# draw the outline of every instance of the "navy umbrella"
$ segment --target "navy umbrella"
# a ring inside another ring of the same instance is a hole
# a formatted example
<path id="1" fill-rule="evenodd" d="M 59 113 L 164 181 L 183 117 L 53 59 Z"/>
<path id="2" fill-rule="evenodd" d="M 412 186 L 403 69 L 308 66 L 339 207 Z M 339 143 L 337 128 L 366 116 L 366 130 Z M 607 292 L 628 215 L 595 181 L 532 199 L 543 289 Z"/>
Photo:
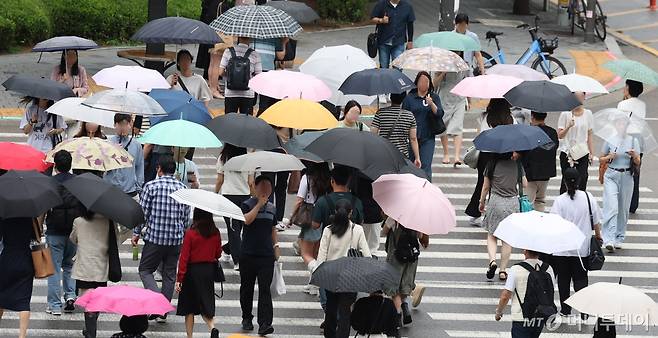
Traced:
<path id="1" fill-rule="evenodd" d="M 150 21 L 139 29 L 130 39 L 150 43 L 195 44 L 214 44 L 223 42 L 216 32 L 206 24 L 197 20 L 179 17 L 166 17 Z"/>
<path id="2" fill-rule="evenodd" d="M 582 104 L 572 92 L 564 85 L 544 80 L 542 81 L 525 81 L 508 91 L 503 97 L 513 106 L 524 108 L 537 112 L 555 112 L 570 111 Z"/>
<path id="3" fill-rule="evenodd" d="M 481 151 L 497 153 L 504 153 L 516 151 L 525 151 L 534 149 L 540 147 L 547 149 L 553 148 L 554 143 L 544 131 L 538 127 L 525 125 L 513 125 L 501 125 L 489 130 L 484 131 L 477 136 L 473 142 L 476 148 Z"/>
<path id="4" fill-rule="evenodd" d="M 386 69 L 377 68 L 373 69 L 367 69 L 353 73 L 342 84 L 339 89 L 343 94 L 356 94 L 369 96 L 382 94 L 399 93 L 405 92 L 415 87 L 413 81 L 400 71 L 396 69 Z"/>
<path id="5" fill-rule="evenodd" d="M 76 96 L 69 86 L 49 79 L 42 78 L 24 75 L 14 75 L 1 84 L 7 89 L 5 90 L 17 92 L 23 95 L 38 98 L 53 100 L 57 101 L 69 97 L 74 97 Z"/>
<path id="6" fill-rule="evenodd" d="M 91 49 L 98 48 L 98 46 L 94 41 L 87 39 L 75 36 L 58 36 L 42 41 L 38 43 L 33 47 L 32 52 L 51 52 L 67 50 L 87 50 Z"/>
<path id="7" fill-rule="evenodd" d="M 199 124 L 204 125 L 210 121 L 212 117 L 204 103 L 195 99 L 189 94 L 183 91 L 164 89 L 153 89 L 149 94 L 153 99 L 159 103 L 168 114 L 165 116 L 155 116 L 149 117 L 151 125 L 166 121 L 182 119 Z"/>
<path id="8" fill-rule="evenodd" d="M 36 217 L 41 215 L 53 207 L 63 203 L 58 190 L 58 183 L 51 177 L 35 171 L 17 171 L 11 170 L 0 177 L 0 215 L 0 219 L 6 218 L 27 217 Z"/>
<path id="9" fill-rule="evenodd" d="M 282 10 L 288 14 L 299 23 L 310 23 L 315 21 L 320 18 L 318 14 L 310 7 L 306 4 L 302 2 L 282 0 L 283 1 L 270 1 L 266 4 L 268 6 Z"/>
<path id="10" fill-rule="evenodd" d="M 313 273 L 311 279 L 310 284 L 318 286 L 332 292 L 367 292 L 369 293 L 382 290 L 388 290 L 398 287 L 401 277 L 400 272 L 384 260 L 379 260 L 369 257 L 344 257 L 339 259 L 323 262 Z"/>

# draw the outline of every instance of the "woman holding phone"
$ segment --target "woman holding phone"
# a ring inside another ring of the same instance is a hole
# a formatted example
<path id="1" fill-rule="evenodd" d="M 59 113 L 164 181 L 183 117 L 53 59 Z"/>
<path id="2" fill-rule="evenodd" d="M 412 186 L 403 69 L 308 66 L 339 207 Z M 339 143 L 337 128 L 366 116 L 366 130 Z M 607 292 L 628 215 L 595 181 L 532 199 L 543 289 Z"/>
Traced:
<path id="1" fill-rule="evenodd" d="M 177 72 L 167 77 L 167 80 L 171 86 L 171 89 L 182 90 L 188 93 L 194 98 L 203 102 L 207 107 L 212 97 L 212 93 L 205 80 L 201 75 L 194 74 L 192 70 L 192 64 L 193 58 L 191 54 L 188 50 L 182 49 L 177 54 Z"/>
<path id="2" fill-rule="evenodd" d="M 588 176 L 588 167 L 592 160 L 593 152 L 593 141 L 592 137 L 593 115 L 590 109 L 584 109 L 585 94 L 583 91 L 574 93 L 582 104 L 569 112 L 562 112 L 559 118 L 558 123 L 559 153 L 562 176 L 568 168 L 573 167 L 577 169 L 580 174 L 579 186 L 579 190 L 586 191 Z M 561 185 L 560 194 L 567 191 L 566 185 L 563 178 Z"/>

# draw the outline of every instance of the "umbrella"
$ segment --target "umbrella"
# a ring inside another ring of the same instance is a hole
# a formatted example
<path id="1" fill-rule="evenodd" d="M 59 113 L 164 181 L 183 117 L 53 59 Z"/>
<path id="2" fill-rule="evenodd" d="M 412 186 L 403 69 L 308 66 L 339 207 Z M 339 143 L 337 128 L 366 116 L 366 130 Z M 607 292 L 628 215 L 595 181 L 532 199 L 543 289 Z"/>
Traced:
<path id="1" fill-rule="evenodd" d="M 534 126 L 513 124 L 511 125 L 500 125 L 488 130 L 482 132 L 474 139 L 473 143 L 478 150 L 487 152 L 502 153 L 531 150 L 538 147 L 551 148 L 555 144 L 541 128 Z"/>
<path id="2" fill-rule="evenodd" d="M 384 213 L 406 227 L 428 235 L 439 234 L 446 234 L 456 227 L 456 216 L 454 207 L 440 189 L 425 179 L 409 174 L 390 174 L 381 176 L 372 184 L 373 190 L 373 198 L 382 209 Z"/>
<path id="3" fill-rule="evenodd" d="M 317 102 L 329 99 L 332 95 L 331 89 L 321 80 L 312 75 L 285 70 L 276 70 L 261 73 L 252 78 L 249 82 L 249 88 L 260 94 L 277 99 L 292 98 L 300 98 Z"/>
<path id="4" fill-rule="evenodd" d="M 410 174 L 414 175 L 419 178 L 428 179 L 428 177 L 426 173 L 422 169 L 415 166 L 413 162 L 412 163 L 409 159 L 405 159 L 406 165 L 404 166 L 399 170 L 399 174 Z"/>
<path id="5" fill-rule="evenodd" d="M 214 44 L 223 42 L 216 32 L 205 23 L 197 20 L 180 17 L 166 17 L 150 21 L 140 28 L 130 39 L 140 41 L 147 43 L 178 44 Z"/>
<path id="6" fill-rule="evenodd" d="M 200 189 L 180 189 L 170 194 L 170 197 L 182 204 L 188 205 L 194 208 L 198 208 L 219 216 L 222 216 L 237 220 L 244 221 L 244 216 L 241 209 L 236 205 L 225 197 L 219 194 Z"/>
<path id="7" fill-rule="evenodd" d="M 83 104 L 94 108 L 112 111 L 117 113 L 132 114 L 147 116 L 160 115 L 167 115 L 166 111 L 151 97 L 138 91 L 124 88 L 116 88 L 118 89 L 107 90 L 98 92 L 85 100 Z"/>
<path id="8" fill-rule="evenodd" d="M 645 120 L 638 116 L 631 113 L 614 108 L 608 108 L 600 111 L 593 115 L 594 123 L 592 127 L 594 134 L 613 146 L 619 146 L 627 134 L 637 139 L 640 146 L 639 152 L 648 153 L 658 148 L 658 143 L 654 136 L 650 127 Z M 617 122 L 622 120 L 622 124 Z"/>
<path id="9" fill-rule="evenodd" d="M 9 142 L 0 142 L 0 169 L 7 170 L 35 170 L 41 172 L 45 171 L 50 165 L 44 161 L 45 157 L 45 154 L 28 145 L 20 144 Z"/>
<path id="10" fill-rule="evenodd" d="M 619 322 L 623 322 L 648 326 L 651 325 L 655 326 L 658 325 L 658 304 L 649 296 L 637 288 L 619 283 L 597 282 L 578 291 L 564 302 L 580 312 Z M 639 323 L 634 323 L 630 322 L 630 318 L 636 318 L 643 321 Z"/>
<path id="11" fill-rule="evenodd" d="M 318 14 L 310 7 L 306 4 L 302 2 L 292 1 L 268 1 L 267 6 L 279 9 L 285 12 L 291 16 L 295 20 L 300 23 L 310 23 L 315 21 L 320 18 Z"/>
<path id="12" fill-rule="evenodd" d="M 300 159 L 315 162 L 323 162 L 323 160 L 318 156 L 305 150 L 304 150 L 308 145 L 314 141 L 319 137 L 325 133 L 321 131 L 316 131 L 314 132 L 305 132 L 299 135 L 292 138 L 286 143 L 283 146 L 283 147 L 287 153 L 295 156 Z"/>
<path id="13" fill-rule="evenodd" d="M 145 222 L 142 208 L 137 202 L 119 188 L 111 184 L 106 182 L 101 178 L 91 173 L 86 173 L 72 177 L 61 184 L 89 210 L 102 215 L 118 223 L 127 227 L 134 227 Z"/>
<path id="14" fill-rule="evenodd" d="M 230 113 L 215 118 L 205 125 L 222 141 L 240 147 L 268 150 L 279 148 L 281 145 L 274 129 L 263 120 L 246 114 Z"/>
<path id="15" fill-rule="evenodd" d="M 312 274 L 310 284 L 315 285 L 332 292 L 373 292 L 381 290 L 389 290 L 399 285 L 401 277 L 400 272 L 384 260 L 379 260 L 369 257 L 343 257 L 338 259 L 323 262 Z"/>
<path id="16" fill-rule="evenodd" d="M 61 150 L 65 150 L 71 153 L 72 157 L 72 169 L 92 170 L 105 172 L 110 170 L 133 167 L 133 157 L 123 148 L 106 140 L 98 138 L 81 137 L 66 140 L 62 142 L 46 154 L 46 162 L 54 163 L 54 154 Z"/>
<path id="17" fill-rule="evenodd" d="M 292 155 L 278 153 L 267 151 L 258 151 L 234 157 L 225 163 L 224 169 L 228 171 L 247 172 L 252 172 L 256 171 L 267 172 L 296 171 L 301 170 L 305 168 L 301 161 Z"/>
<path id="18" fill-rule="evenodd" d="M 113 112 L 101 109 L 97 109 L 81 104 L 86 100 L 85 98 L 69 97 L 56 102 L 51 107 L 47 108 L 46 112 L 56 115 L 75 120 L 94 123 L 105 127 L 114 128 L 114 114 Z"/>
<path id="19" fill-rule="evenodd" d="M 320 104 L 312 101 L 301 99 L 285 99 L 276 103 L 264 111 L 259 117 L 271 125 L 296 129 L 302 129 L 321 130 L 336 127 L 338 122 L 332 113 Z"/>
<path id="20" fill-rule="evenodd" d="M 17 92 L 23 95 L 38 98 L 53 100 L 57 101 L 69 97 L 73 97 L 77 96 L 73 92 L 70 87 L 65 84 L 48 79 L 24 75 L 13 75 L 1 84 L 7 89 L 5 90 Z"/>
<path id="21" fill-rule="evenodd" d="M 34 171 L 17 171 L 11 170 L 0 177 L 0 211 L 0 219 L 8 218 L 27 217 L 35 217 L 40 216 L 53 207 L 63 203 L 58 190 L 58 186 L 56 182 L 53 178 Z"/>
<path id="22" fill-rule="evenodd" d="M 138 66 L 126 66 L 118 65 L 111 67 L 102 69 L 92 77 L 96 84 L 102 86 L 114 89 L 121 88 L 125 88 L 142 92 L 149 92 L 154 89 L 170 89 L 171 85 L 166 80 L 158 71 Z"/>
<path id="23" fill-rule="evenodd" d="M 42 41 L 38 43 L 33 47 L 32 52 L 51 52 L 67 50 L 85 50 L 98 48 L 98 45 L 94 41 L 87 39 L 75 36 L 58 36 Z"/>
<path id="24" fill-rule="evenodd" d="M 457 72 L 468 71 L 470 68 L 466 62 L 457 54 L 445 49 L 434 47 L 425 47 L 421 48 L 415 48 L 405 51 L 390 64 L 394 67 L 402 69 L 433 72 Z"/>
<path id="25" fill-rule="evenodd" d="M 541 72 L 535 70 L 529 67 L 524 65 L 508 64 L 497 64 L 486 70 L 486 74 L 491 74 L 509 76 L 519 78 L 525 81 L 536 81 L 549 80 L 548 76 Z"/>
<path id="26" fill-rule="evenodd" d="M 609 93 L 607 89 L 598 81 L 590 77 L 574 73 L 574 74 L 561 75 L 550 80 L 550 81 L 555 83 L 564 85 L 568 87 L 570 91 L 574 92 L 597 93 L 601 93 L 605 94 Z"/>
<path id="27" fill-rule="evenodd" d="M 344 81 L 339 90 L 345 94 L 377 95 L 381 94 L 400 93 L 405 92 L 415 87 L 415 83 L 399 70 L 390 68 L 386 69 L 377 68 L 375 69 L 367 69 L 353 73 Z"/>
<path id="28" fill-rule="evenodd" d="M 252 5 L 248 6 L 237 6 L 230 9 L 213 21 L 210 25 L 215 30 L 227 35 L 260 39 L 287 37 L 291 37 L 302 31 L 301 27 L 292 17 L 282 10 L 267 6 L 259 6 Z"/>
<path id="29" fill-rule="evenodd" d="M 513 247 L 523 249 L 550 254 L 580 249 L 584 241 L 588 239 L 576 225 L 564 219 L 560 215 L 533 211 L 521 213 L 514 213 L 502 220 L 494 233 L 495 237 L 507 243 Z"/>
<path id="30" fill-rule="evenodd" d="M 100 287 L 87 292 L 76 300 L 75 304 L 84 307 L 87 312 L 99 312 L 114 313 L 129 316 L 158 314 L 163 315 L 175 309 L 170 303 L 170 301 L 159 292 L 155 292 L 150 290 L 126 285 L 115 285 L 108 287 Z"/>
<path id="31" fill-rule="evenodd" d="M 466 97 L 479 98 L 483 99 L 500 98 L 511 89 L 524 81 L 515 77 L 491 74 L 490 74 L 473 77 L 466 77 L 455 86 L 449 93 Z"/>
<path id="32" fill-rule="evenodd" d="M 150 118 L 151 126 L 161 122 L 166 121 L 181 119 L 203 125 L 209 122 L 212 118 L 207 108 L 204 103 L 198 100 L 194 99 L 191 95 L 184 91 L 165 89 L 155 89 L 148 94 L 159 103 L 168 114 L 167 116 L 155 116 Z"/>
<path id="33" fill-rule="evenodd" d="M 349 45 L 340 45 L 321 48 L 315 51 L 299 68 L 300 72 L 312 75 L 323 81 L 332 90 L 332 96 L 327 100 L 335 105 L 342 105 L 351 100 L 355 100 L 361 104 L 368 105 L 375 101 L 375 96 L 351 95 L 345 95 L 339 91 L 339 88 L 350 75 L 358 71 L 376 68 L 376 63 L 362 50 Z"/>
<path id="34" fill-rule="evenodd" d="M 480 42 L 464 34 L 457 33 L 452 31 L 443 31 L 441 32 L 426 33 L 419 36 L 414 42 L 414 47 L 418 48 L 425 47 L 437 47 L 452 51 L 480 51 L 481 49 Z"/>
<path id="35" fill-rule="evenodd" d="M 548 81 L 525 81 L 508 91 L 503 97 L 513 106 L 524 108 L 538 112 L 553 112 L 570 111 L 582 104 L 572 92 L 566 86 Z"/>
<path id="36" fill-rule="evenodd" d="M 193 122 L 178 119 L 180 120 L 172 120 L 161 122 L 156 125 L 151 127 L 145 134 L 138 139 L 142 144 L 154 144 L 166 146 L 206 148 L 218 148 L 223 145 L 212 132 L 204 126 Z"/>
<path id="37" fill-rule="evenodd" d="M 645 84 L 650 85 L 658 86 L 658 73 L 640 62 L 626 59 L 622 60 L 618 60 L 610 61 L 604 64 L 603 67 L 609 70 L 622 78 L 629 79 L 645 83 Z"/>

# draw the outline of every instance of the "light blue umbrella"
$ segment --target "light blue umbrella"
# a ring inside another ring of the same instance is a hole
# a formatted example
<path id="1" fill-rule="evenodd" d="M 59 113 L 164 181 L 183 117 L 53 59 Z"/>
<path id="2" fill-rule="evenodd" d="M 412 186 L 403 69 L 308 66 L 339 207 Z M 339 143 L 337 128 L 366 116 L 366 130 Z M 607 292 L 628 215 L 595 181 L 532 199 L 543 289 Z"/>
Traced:
<path id="1" fill-rule="evenodd" d="M 154 144 L 166 146 L 205 148 L 218 148 L 222 146 L 221 142 L 209 129 L 202 125 L 184 120 L 180 119 L 161 122 L 151 128 L 138 140 L 143 143 Z"/>

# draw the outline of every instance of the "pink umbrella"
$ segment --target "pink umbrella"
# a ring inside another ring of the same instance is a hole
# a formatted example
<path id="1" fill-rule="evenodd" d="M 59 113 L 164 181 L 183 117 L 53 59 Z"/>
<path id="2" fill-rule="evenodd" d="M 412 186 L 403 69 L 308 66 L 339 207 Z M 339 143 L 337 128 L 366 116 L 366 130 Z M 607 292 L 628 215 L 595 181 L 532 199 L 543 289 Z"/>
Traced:
<path id="1" fill-rule="evenodd" d="M 375 200 L 387 215 L 406 227 L 428 235 L 435 234 L 446 234 L 456 227 L 456 216 L 454 207 L 438 187 L 426 180 L 411 174 L 389 174 L 380 176 L 373 184 L 373 196 Z"/>
<path id="2" fill-rule="evenodd" d="M 502 98 L 505 93 L 512 88 L 524 81 L 515 77 L 492 74 L 488 74 L 475 77 L 468 77 L 459 82 L 450 92 L 460 96 L 485 99 L 498 98 Z"/>
<path id="3" fill-rule="evenodd" d="M 249 81 L 249 87 L 257 93 L 277 99 L 290 98 L 301 98 L 312 101 L 319 102 L 327 99 L 332 96 L 331 90 L 324 82 L 312 75 L 285 70 L 277 70 L 258 74 Z"/>
<path id="4" fill-rule="evenodd" d="M 175 309 L 166 298 L 160 293 L 154 292 L 150 290 L 123 285 L 116 285 L 108 287 L 102 287 L 89 291 L 75 301 L 76 304 L 84 307 L 87 312 L 104 312 L 120 314 L 125 316 L 146 315 L 154 314 L 162 315 Z"/>
<path id="5" fill-rule="evenodd" d="M 549 80 L 547 75 L 524 65 L 508 64 L 497 64 L 492 67 L 486 70 L 486 74 L 491 74 L 509 76 L 519 78 L 525 81 L 534 81 Z"/>

